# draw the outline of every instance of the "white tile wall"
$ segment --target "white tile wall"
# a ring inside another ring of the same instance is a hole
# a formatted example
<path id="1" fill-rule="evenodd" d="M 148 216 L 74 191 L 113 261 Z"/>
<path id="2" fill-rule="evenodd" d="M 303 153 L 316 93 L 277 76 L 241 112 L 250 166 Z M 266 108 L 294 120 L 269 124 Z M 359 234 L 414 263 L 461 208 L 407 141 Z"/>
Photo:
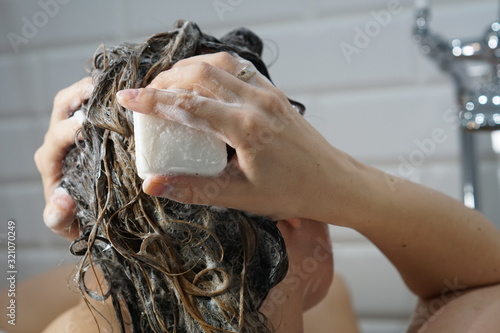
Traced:
<path id="1" fill-rule="evenodd" d="M 353 303 L 357 310 L 359 315 L 374 318 L 382 318 L 389 315 L 393 318 L 408 318 L 408 314 L 412 311 L 416 304 L 416 297 L 407 290 L 397 271 L 377 248 L 368 242 L 358 243 L 351 243 L 339 242 L 334 246 L 335 262 L 336 270 L 345 278 L 351 289 Z"/>
<path id="2" fill-rule="evenodd" d="M 0 83 L 0 88 L 2 92 L 1 114 L 3 118 L 10 115 L 15 116 L 26 115 L 31 116 L 40 111 L 37 105 L 41 97 L 40 81 L 35 79 L 29 79 L 36 77 L 36 73 L 39 72 L 40 64 L 34 56 L 29 54 L 16 56 L 12 54 L 0 54 L 0 72 L 2 76 Z M 29 98 L 25 97 L 29 94 Z"/>
<path id="3" fill-rule="evenodd" d="M 427 86 L 414 85 L 410 86 L 394 86 L 389 89 L 385 88 L 362 89 L 325 93 L 316 96 L 314 106 L 307 115 L 308 119 L 333 143 L 339 148 L 348 152 L 355 157 L 365 162 L 372 163 L 381 161 L 399 163 L 401 157 L 408 159 L 412 151 L 419 148 L 416 142 L 425 142 L 432 139 L 432 131 L 441 129 L 446 139 L 441 143 L 436 143 L 435 149 L 427 155 L 426 160 L 450 157 L 456 155 L 458 148 L 457 132 L 454 120 L 455 108 L 453 102 L 453 93 L 449 86 L 443 84 Z"/>
<path id="4" fill-rule="evenodd" d="M 42 74 L 45 83 L 43 88 L 47 96 L 54 96 L 62 87 L 66 87 L 88 75 L 86 71 L 89 67 L 89 62 L 97 48 L 98 44 L 94 43 L 87 43 L 82 45 L 76 45 L 68 49 L 54 48 L 56 49 L 49 49 L 38 52 L 38 58 L 42 68 Z M 45 101 L 44 106 L 47 113 L 51 112 L 52 98 Z M 118 43 L 117 39 L 110 42 L 114 45 Z"/>
<path id="5" fill-rule="evenodd" d="M 122 19 L 115 12 L 119 1 L 79 0 L 62 0 L 22 1 L 15 2 L 2 0 L 2 5 L 7 7 L 2 18 L 8 20 L 9 26 L 5 33 L 13 33 L 26 38 L 27 42 L 19 45 L 19 52 L 34 51 L 40 48 L 47 48 L 59 46 L 79 44 L 83 41 L 105 41 L 120 35 L 118 22 Z M 3 52 L 13 52 L 12 47 L 7 47 Z M 39 4 L 48 4 L 43 7 Z"/>
<path id="6" fill-rule="evenodd" d="M 0 123 L 0 147 L 3 157 L 0 161 L 0 179 L 3 183 L 22 182 L 37 179 L 38 175 L 33 160 L 33 156 L 36 150 L 40 145 L 42 141 L 48 125 L 48 119 L 21 117 L 17 118 L 8 118 Z"/>
<path id="7" fill-rule="evenodd" d="M 42 186 L 36 182 L 17 182 L 8 185 L 4 185 L 0 194 L 0 201 L 2 204 L 2 218 L 14 219 L 16 223 L 16 232 L 21 238 L 21 246 L 28 246 L 33 247 L 44 246 L 48 247 L 55 246 L 67 247 L 68 241 L 55 235 L 46 227 L 42 219 L 42 215 L 44 203 L 40 198 L 43 198 L 43 193 Z M 4 227 L 4 220 L 0 226 Z M 0 232 L 5 233 L 5 231 L 0 229 Z"/>
<path id="8" fill-rule="evenodd" d="M 309 21 L 304 27 L 293 22 L 272 27 L 272 30 L 254 29 L 260 34 L 278 43 L 280 50 L 279 60 L 272 68 L 272 74 L 276 84 L 286 91 L 296 92 L 311 91 L 329 91 L 336 90 L 343 91 L 361 87 L 370 87 L 395 84 L 408 84 L 414 80 L 415 72 L 414 52 L 412 50 L 413 41 L 409 38 L 409 25 L 404 19 L 409 20 L 410 16 L 406 13 L 393 18 L 394 29 L 382 29 L 380 35 L 372 39 L 369 46 L 360 50 L 359 54 L 352 55 L 350 64 L 348 63 L 340 47 L 341 42 L 353 45 L 356 26 L 363 27 L 367 21 L 373 20 L 369 13 L 362 13 L 351 16 L 341 17 L 333 19 L 327 17 Z M 393 52 L 395 56 L 391 57 L 391 61 L 380 64 L 376 59 L 386 58 L 387 54 Z"/>
<path id="9" fill-rule="evenodd" d="M 129 17 L 128 34 L 133 36 L 144 35 L 171 28 L 174 21 L 178 19 L 186 19 L 196 22 L 208 31 L 221 30 L 223 32 L 238 26 L 254 26 L 260 24 L 266 24 L 270 22 L 281 22 L 289 20 L 296 20 L 304 16 L 304 12 L 307 8 L 307 0 L 276 1 L 256 0 L 252 1 L 242 0 L 204 1 L 190 0 L 184 1 L 182 6 L 160 0 L 148 1 L 148 5 L 156 9 L 151 11 L 145 11 L 142 2 L 128 2 L 129 13 L 138 13 Z"/>
<path id="10" fill-rule="evenodd" d="M 24 278 L 58 264 L 67 254 L 67 243 L 45 229 L 41 220 L 41 212 L 44 204 L 37 173 L 32 161 L 33 153 L 40 144 L 47 126 L 54 93 L 84 76 L 83 66 L 100 43 L 111 45 L 124 41 L 140 40 L 153 33 L 170 29 L 177 18 L 189 19 L 199 23 L 202 29 L 219 34 L 239 26 L 248 26 L 268 41 L 268 53 L 265 58 L 271 61 L 278 53 L 274 45 L 279 45 L 279 57 L 270 72 L 276 84 L 309 107 L 307 117 L 333 144 L 365 162 L 416 181 L 458 198 L 460 194 L 459 148 L 457 132 L 449 117 L 454 109 L 453 88 L 449 79 L 439 71 L 433 63 L 421 55 L 410 34 L 413 24 L 411 3 L 407 0 L 398 2 L 403 11 L 390 16 L 390 23 L 381 29 L 358 54 L 353 54 L 349 63 L 340 47 L 342 43 L 354 44 L 357 28 L 363 29 L 374 22 L 373 12 L 388 10 L 390 0 L 265 0 L 194 0 L 184 1 L 158 0 L 139 1 L 57 0 L 19 1 L 0 0 L 0 197 L 0 224 L 13 217 L 17 221 L 20 277 Z M 400 332 L 413 307 L 414 299 L 405 289 L 397 273 L 383 256 L 358 233 L 340 228 L 332 228 L 337 269 L 347 277 L 364 332 Z M 446 37 L 478 36 L 498 14 L 497 0 L 434 0 L 433 5 L 432 26 Z M 415 140 L 426 140 L 436 128 L 442 129 L 447 137 L 425 160 L 410 173 L 401 174 L 401 158 L 407 158 L 417 147 Z M 497 163 L 491 155 L 491 162 L 483 168 L 483 188 L 487 190 L 486 203 L 498 210 L 498 184 L 490 180 L 498 178 Z M 8 38 L 9 33 L 22 34 L 26 20 L 32 23 L 34 18 L 41 20 L 34 36 L 28 36 L 16 53 Z M 58 3 L 58 8 L 45 15 L 41 3 Z M 0 243 L 0 266 L 5 266 L 4 243 Z M 494 209 L 489 214 L 492 218 L 500 216 Z"/>

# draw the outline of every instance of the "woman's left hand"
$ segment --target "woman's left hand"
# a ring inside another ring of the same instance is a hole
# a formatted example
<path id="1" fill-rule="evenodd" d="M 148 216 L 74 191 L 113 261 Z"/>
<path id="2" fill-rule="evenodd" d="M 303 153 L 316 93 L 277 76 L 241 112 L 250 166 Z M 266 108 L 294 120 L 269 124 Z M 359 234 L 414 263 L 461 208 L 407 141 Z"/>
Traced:
<path id="1" fill-rule="evenodd" d="M 81 126 L 84 116 L 83 112 L 77 112 L 83 102 L 90 97 L 93 87 L 91 78 L 87 77 L 67 88 L 62 90 L 56 95 L 49 128 L 45 136 L 43 145 L 37 150 L 34 157 L 36 165 L 41 175 L 43 184 L 46 203 L 43 215 L 44 222 L 53 232 L 72 240 L 78 236 L 78 227 L 75 223 L 75 203 L 65 190 L 59 186 L 62 175 L 62 167 L 67 151 L 75 142 L 75 134 Z"/>

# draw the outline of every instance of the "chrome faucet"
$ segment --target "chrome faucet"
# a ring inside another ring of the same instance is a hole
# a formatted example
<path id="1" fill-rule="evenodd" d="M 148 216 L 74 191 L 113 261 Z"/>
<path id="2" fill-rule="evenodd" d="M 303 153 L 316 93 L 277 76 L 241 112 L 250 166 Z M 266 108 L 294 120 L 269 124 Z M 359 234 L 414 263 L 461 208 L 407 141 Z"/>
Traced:
<path id="1" fill-rule="evenodd" d="M 478 160 L 476 154 L 474 133 L 480 130 L 493 130 L 500 129 L 500 22 L 496 21 L 490 24 L 483 35 L 476 40 L 468 40 L 456 39 L 446 40 L 429 29 L 429 19 L 430 13 L 428 1 L 422 0 L 415 0 L 415 6 L 416 24 L 414 28 L 414 37 L 420 43 L 422 52 L 437 62 L 441 69 L 451 75 L 455 84 L 459 109 L 458 116 L 461 131 L 463 200 L 468 207 L 480 209 L 478 196 L 477 175 Z"/>

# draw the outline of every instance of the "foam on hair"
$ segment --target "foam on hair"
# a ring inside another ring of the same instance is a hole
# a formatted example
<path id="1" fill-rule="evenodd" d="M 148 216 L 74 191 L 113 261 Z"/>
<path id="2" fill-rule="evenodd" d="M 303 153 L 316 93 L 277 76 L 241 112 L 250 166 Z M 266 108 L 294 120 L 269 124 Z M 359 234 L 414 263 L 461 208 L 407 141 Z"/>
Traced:
<path id="1" fill-rule="evenodd" d="M 122 89 L 144 87 L 161 72 L 168 69 L 178 61 L 195 55 L 226 51 L 252 61 L 258 70 L 268 77 L 267 70 L 261 60 L 262 41 L 247 29 L 237 29 L 219 40 L 203 33 L 194 23 L 179 21 L 174 31 L 156 34 L 139 44 L 126 44 L 103 50 L 95 55 L 91 72 L 95 86 L 91 99 L 81 108 L 87 114 L 80 134 L 84 137 L 69 152 L 64 162 L 62 185 L 75 200 L 80 236 L 71 246 L 71 253 L 83 257 L 75 279 L 81 291 L 96 300 L 111 299 L 122 332 L 271 332 L 269 324 L 259 310 L 270 289 L 285 277 L 288 267 L 288 262 L 284 241 L 274 221 L 233 209 L 217 209 L 209 206 L 189 205 L 143 194 L 135 165 L 132 112 L 121 107 L 116 100 L 116 92 Z M 98 267 L 105 277 L 107 288 L 105 293 L 87 288 L 84 274 L 93 267 Z"/>

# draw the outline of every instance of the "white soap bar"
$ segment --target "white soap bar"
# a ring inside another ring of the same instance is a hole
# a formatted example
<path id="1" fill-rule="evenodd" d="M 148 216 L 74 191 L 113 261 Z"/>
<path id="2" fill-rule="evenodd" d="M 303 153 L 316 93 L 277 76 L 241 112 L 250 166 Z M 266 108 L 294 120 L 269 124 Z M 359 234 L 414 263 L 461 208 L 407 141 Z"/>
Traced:
<path id="1" fill-rule="evenodd" d="M 163 175 L 186 174 L 194 174 L 206 176 L 213 176 L 222 172 L 227 163 L 227 157 L 226 144 L 213 134 L 205 132 L 171 121 L 155 116 L 142 114 L 134 112 L 134 125 L 136 164 L 138 175 L 143 179 L 152 174 Z"/>

